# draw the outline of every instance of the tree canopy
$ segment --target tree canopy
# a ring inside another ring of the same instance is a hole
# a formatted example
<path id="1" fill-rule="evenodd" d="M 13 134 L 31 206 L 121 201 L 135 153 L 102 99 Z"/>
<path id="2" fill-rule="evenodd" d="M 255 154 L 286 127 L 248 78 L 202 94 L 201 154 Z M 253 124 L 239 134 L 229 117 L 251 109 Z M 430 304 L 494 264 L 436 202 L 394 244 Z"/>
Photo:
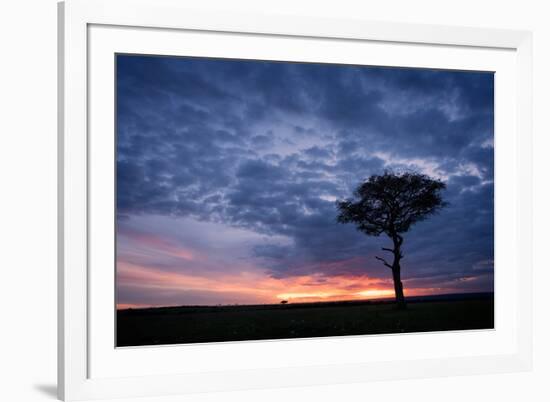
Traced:
<path id="1" fill-rule="evenodd" d="M 354 193 L 355 199 L 348 199 L 336 202 L 339 212 L 337 220 L 341 223 L 355 223 L 358 229 L 368 235 L 378 236 L 382 233 L 387 233 L 390 237 L 398 234 L 407 232 L 413 224 L 425 219 L 447 204 L 442 198 L 441 192 L 446 186 L 444 182 L 430 177 L 424 174 L 407 172 L 399 174 L 388 172 L 381 175 L 374 175 L 358 186 Z"/>

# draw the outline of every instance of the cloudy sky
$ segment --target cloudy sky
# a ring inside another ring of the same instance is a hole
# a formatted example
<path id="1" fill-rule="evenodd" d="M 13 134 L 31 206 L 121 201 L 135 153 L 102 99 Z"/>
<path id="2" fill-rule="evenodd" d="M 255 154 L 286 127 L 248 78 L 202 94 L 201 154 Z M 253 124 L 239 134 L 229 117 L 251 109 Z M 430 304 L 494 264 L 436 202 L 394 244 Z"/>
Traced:
<path id="1" fill-rule="evenodd" d="M 276 303 L 281 300 L 306 301 L 374 298 L 394 295 L 390 271 L 373 257 L 381 254 L 380 247 L 391 245 L 387 237 L 367 237 L 350 226 L 336 223 L 335 200 L 351 196 L 354 187 L 369 176 L 390 169 L 396 171 L 415 170 L 446 181 L 445 200 L 451 204 L 439 214 L 421 222 L 405 235 L 402 275 L 406 295 L 493 291 L 493 73 L 276 62 L 118 55 L 117 60 L 117 301 L 118 307 L 250 303 Z"/>

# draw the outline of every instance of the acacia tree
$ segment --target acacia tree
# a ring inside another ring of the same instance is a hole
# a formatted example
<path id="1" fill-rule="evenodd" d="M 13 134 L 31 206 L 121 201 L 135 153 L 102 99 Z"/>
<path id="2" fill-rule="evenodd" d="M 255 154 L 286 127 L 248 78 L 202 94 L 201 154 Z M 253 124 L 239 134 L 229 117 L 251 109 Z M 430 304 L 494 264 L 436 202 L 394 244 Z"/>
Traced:
<path id="1" fill-rule="evenodd" d="M 337 206 L 339 213 L 337 219 L 339 223 L 354 223 L 358 230 L 370 236 L 378 236 L 384 232 L 393 242 L 393 248 L 382 247 L 383 251 L 389 252 L 394 256 L 391 263 L 382 257 L 376 256 L 385 266 L 391 269 L 393 278 L 396 302 L 399 309 L 405 309 L 406 306 L 401 278 L 401 266 L 403 239 L 402 234 L 408 231 L 413 224 L 425 219 L 436 212 L 447 204 L 442 198 L 441 193 L 447 186 L 441 180 L 433 179 L 426 175 L 417 173 L 404 173 L 398 174 L 386 171 L 383 175 L 374 175 L 358 186 L 354 193 L 355 198 L 337 201 Z"/>

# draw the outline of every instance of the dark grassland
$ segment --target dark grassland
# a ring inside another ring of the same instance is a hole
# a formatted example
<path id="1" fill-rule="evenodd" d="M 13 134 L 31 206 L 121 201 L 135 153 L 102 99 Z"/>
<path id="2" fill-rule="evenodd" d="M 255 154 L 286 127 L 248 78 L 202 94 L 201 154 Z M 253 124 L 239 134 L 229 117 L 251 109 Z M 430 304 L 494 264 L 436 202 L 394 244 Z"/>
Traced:
<path id="1" fill-rule="evenodd" d="M 494 294 L 471 294 L 415 298 L 408 298 L 408 310 L 398 311 L 392 301 L 368 301 L 279 304 L 273 305 L 203 306 L 190 306 L 118 310 L 117 315 L 117 346 L 132 346 L 254 340 L 396 333 L 454 330 L 485 329 L 494 329 Z"/>

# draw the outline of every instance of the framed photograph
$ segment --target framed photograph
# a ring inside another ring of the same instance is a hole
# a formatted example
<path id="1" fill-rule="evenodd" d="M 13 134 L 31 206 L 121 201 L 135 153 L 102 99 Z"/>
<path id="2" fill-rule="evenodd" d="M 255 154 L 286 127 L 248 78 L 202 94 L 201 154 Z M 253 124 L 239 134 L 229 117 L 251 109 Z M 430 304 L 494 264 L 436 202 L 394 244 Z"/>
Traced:
<path id="1" fill-rule="evenodd" d="M 59 4 L 59 397 L 65 400 L 143 396 L 527 370 L 531 367 L 531 38 L 528 32 L 360 21 L 322 20 L 305 17 L 216 13 L 188 9 L 178 0 L 72 0 Z"/>

